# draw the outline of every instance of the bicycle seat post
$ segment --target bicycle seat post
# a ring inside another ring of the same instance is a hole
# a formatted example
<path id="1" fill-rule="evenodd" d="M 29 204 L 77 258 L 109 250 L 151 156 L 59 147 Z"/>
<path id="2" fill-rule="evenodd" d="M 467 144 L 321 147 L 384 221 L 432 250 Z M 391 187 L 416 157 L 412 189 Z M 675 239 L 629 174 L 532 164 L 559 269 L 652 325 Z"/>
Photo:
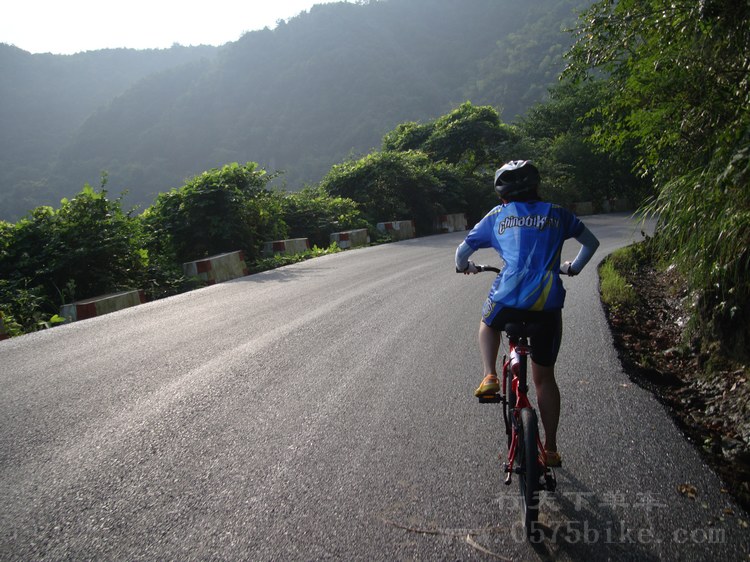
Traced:
<path id="1" fill-rule="evenodd" d="M 519 392 L 524 395 L 528 394 L 527 374 L 528 358 L 528 342 L 526 336 L 522 336 L 518 338 L 516 346 L 519 362 L 518 376 L 519 380 Z"/>

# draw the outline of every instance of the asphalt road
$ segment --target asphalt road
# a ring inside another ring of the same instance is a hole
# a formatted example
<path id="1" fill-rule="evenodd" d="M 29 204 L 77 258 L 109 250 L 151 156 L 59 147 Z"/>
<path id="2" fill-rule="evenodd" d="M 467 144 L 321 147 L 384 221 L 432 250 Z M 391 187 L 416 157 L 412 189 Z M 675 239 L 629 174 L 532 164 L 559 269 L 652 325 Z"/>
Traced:
<path id="1" fill-rule="evenodd" d="M 515 560 L 747 560 L 750 547 L 748 516 L 736 507 L 694 449 L 677 430 L 663 407 L 622 373 L 598 298 L 595 263 L 613 249 L 640 237 L 640 227 L 621 214 L 586 218 L 603 243 L 592 264 L 577 278 L 566 280 L 565 336 L 557 371 L 564 403 L 559 440 L 564 457 L 557 494 L 545 497 L 540 518 L 549 530 L 543 544 L 530 545 L 523 540 L 516 486 L 504 487 L 498 454 L 501 441 L 499 405 L 477 403 L 471 394 L 482 375 L 475 333 L 491 273 L 468 277 L 453 273 L 453 254 L 463 232 L 340 253 L 0 343 L 0 559 L 224 560 L 490 560 L 499 557 Z M 477 261 L 492 262 L 493 254 L 482 250 Z M 562 257 L 573 258 L 577 248 L 571 242 Z"/>

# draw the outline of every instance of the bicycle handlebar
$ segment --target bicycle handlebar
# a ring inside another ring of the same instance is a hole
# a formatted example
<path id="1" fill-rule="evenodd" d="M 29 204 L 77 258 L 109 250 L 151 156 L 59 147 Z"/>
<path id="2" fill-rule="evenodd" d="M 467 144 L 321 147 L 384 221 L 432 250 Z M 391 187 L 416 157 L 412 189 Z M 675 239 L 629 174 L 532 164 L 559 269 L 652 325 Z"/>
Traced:
<path id="1" fill-rule="evenodd" d="M 474 266 L 478 272 L 488 271 L 496 273 L 500 273 L 501 269 L 493 266 L 480 264 L 474 264 Z M 560 268 L 560 274 L 564 275 L 571 276 L 577 275 L 577 272 L 573 273 L 570 267 L 570 263 L 566 261 Z M 460 270 L 456 268 L 456 273 L 465 273 L 465 271 Z"/>
<path id="2" fill-rule="evenodd" d="M 488 265 L 474 264 L 474 266 L 477 270 L 477 272 L 488 271 L 490 271 L 496 273 L 500 273 L 500 269 L 496 267 Z M 456 273 L 464 273 L 466 272 L 461 270 L 457 268 L 456 268 Z"/>

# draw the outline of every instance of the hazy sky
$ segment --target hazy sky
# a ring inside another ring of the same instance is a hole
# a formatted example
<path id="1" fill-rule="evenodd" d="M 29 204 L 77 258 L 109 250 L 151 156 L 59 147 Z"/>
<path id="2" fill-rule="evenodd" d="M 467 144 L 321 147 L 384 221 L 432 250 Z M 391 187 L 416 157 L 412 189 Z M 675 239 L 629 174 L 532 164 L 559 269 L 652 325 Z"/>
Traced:
<path id="1" fill-rule="evenodd" d="M 218 45 L 237 40 L 245 32 L 275 26 L 278 19 L 286 20 L 315 5 L 340 0 L 82 0 L 0 0 L 0 43 L 7 43 L 32 53 L 72 54 L 80 51 L 125 47 L 138 49 L 155 48 L 167 48 L 176 43 L 183 45 Z"/>

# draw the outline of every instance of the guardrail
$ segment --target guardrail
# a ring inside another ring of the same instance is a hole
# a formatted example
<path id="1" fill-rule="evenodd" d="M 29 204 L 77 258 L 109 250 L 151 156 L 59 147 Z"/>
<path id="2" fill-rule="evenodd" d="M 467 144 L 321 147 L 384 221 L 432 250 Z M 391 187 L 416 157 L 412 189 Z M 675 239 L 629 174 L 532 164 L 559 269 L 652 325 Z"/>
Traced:
<path id="1" fill-rule="evenodd" d="M 382 232 L 391 236 L 392 240 L 397 241 L 416 237 L 414 220 L 408 220 L 406 221 L 393 221 L 377 223 L 377 229 Z"/>
<path id="2" fill-rule="evenodd" d="M 344 231 L 330 234 L 330 242 L 335 243 L 342 249 L 348 249 L 356 247 L 367 246 L 370 242 L 370 238 L 367 229 L 355 229 L 357 230 Z"/>
<path id="3" fill-rule="evenodd" d="M 467 221 L 465 213 L 459 213 L 455 214 L 448 214 L 439 216 L 437 221 L 436 228 L 438 232 L 448 233 L 458 231 L 463 231 L 467 230 Z"/>
<path id="4" fill-rule="evenodd" d="M 266 256 L 271 256 L 275 254 L 295 254 L 303 252 L 310 249 L 309 240 L 308 238 L 298 238 L 296 239 L 280 240 L 265 242 L 263 248 L 263 254 Z"/>
<path id="5" fill-rule="evenodd" d="M 60 315 L 70 321 L 76 321 L 94 317 L 132 306 L 144 303 L 146 299 L 143 290 L 130 290 L 86 299 L 62 306 Z M 236 251 L 182 264 L 186 275 L 199 277 L 210 285 L 250 274 L 241 251 Z M 633 209 L 627 200 L 618 198 L 606 200 L 598 204 L 591 202 L 575 202 L 568 207 L 578 215 L 592 214 L 596 212 L 625 212 Z M 310 249 L 309 240 L 304 238 L 265 242 L 263 250 L 265 255 L 272 255 L 277 253 L 292 254 L 300 253 Z M 416 236 L 414 220 L 377 222 L 377 230 L 389 234 L 394 241 L 412 238 Z M 370 241 L 366 228 L 330 234 L 331 242 L 335 242 L 343 249 L 367 245 Z M 467 229 L 466 215 L 461 213 L 438 216 L 436 229 L 443 232 L 453 232 Z M 9 337 L 4 326 L 2 314 L 0 312 L 0 341 Z"/>
<path id="6" fill-rule="evenodd" d="M 183 270 L 187 276 L 197 277 L 201 279 L 209 285 L 248 275 L 249 273 L 242 251 L 236 251 L 217 255 L 194 261 L 183 264 Z"/>
<path id="7" fill-rule="evenodd" d="M 129 307 L 141 304 L 145 302 L 145 296 L 142 290 L 129 290 L 100 296 L 82 300 L 61 306 L 60 315 L 70 322 L 96 317 Z"/>

